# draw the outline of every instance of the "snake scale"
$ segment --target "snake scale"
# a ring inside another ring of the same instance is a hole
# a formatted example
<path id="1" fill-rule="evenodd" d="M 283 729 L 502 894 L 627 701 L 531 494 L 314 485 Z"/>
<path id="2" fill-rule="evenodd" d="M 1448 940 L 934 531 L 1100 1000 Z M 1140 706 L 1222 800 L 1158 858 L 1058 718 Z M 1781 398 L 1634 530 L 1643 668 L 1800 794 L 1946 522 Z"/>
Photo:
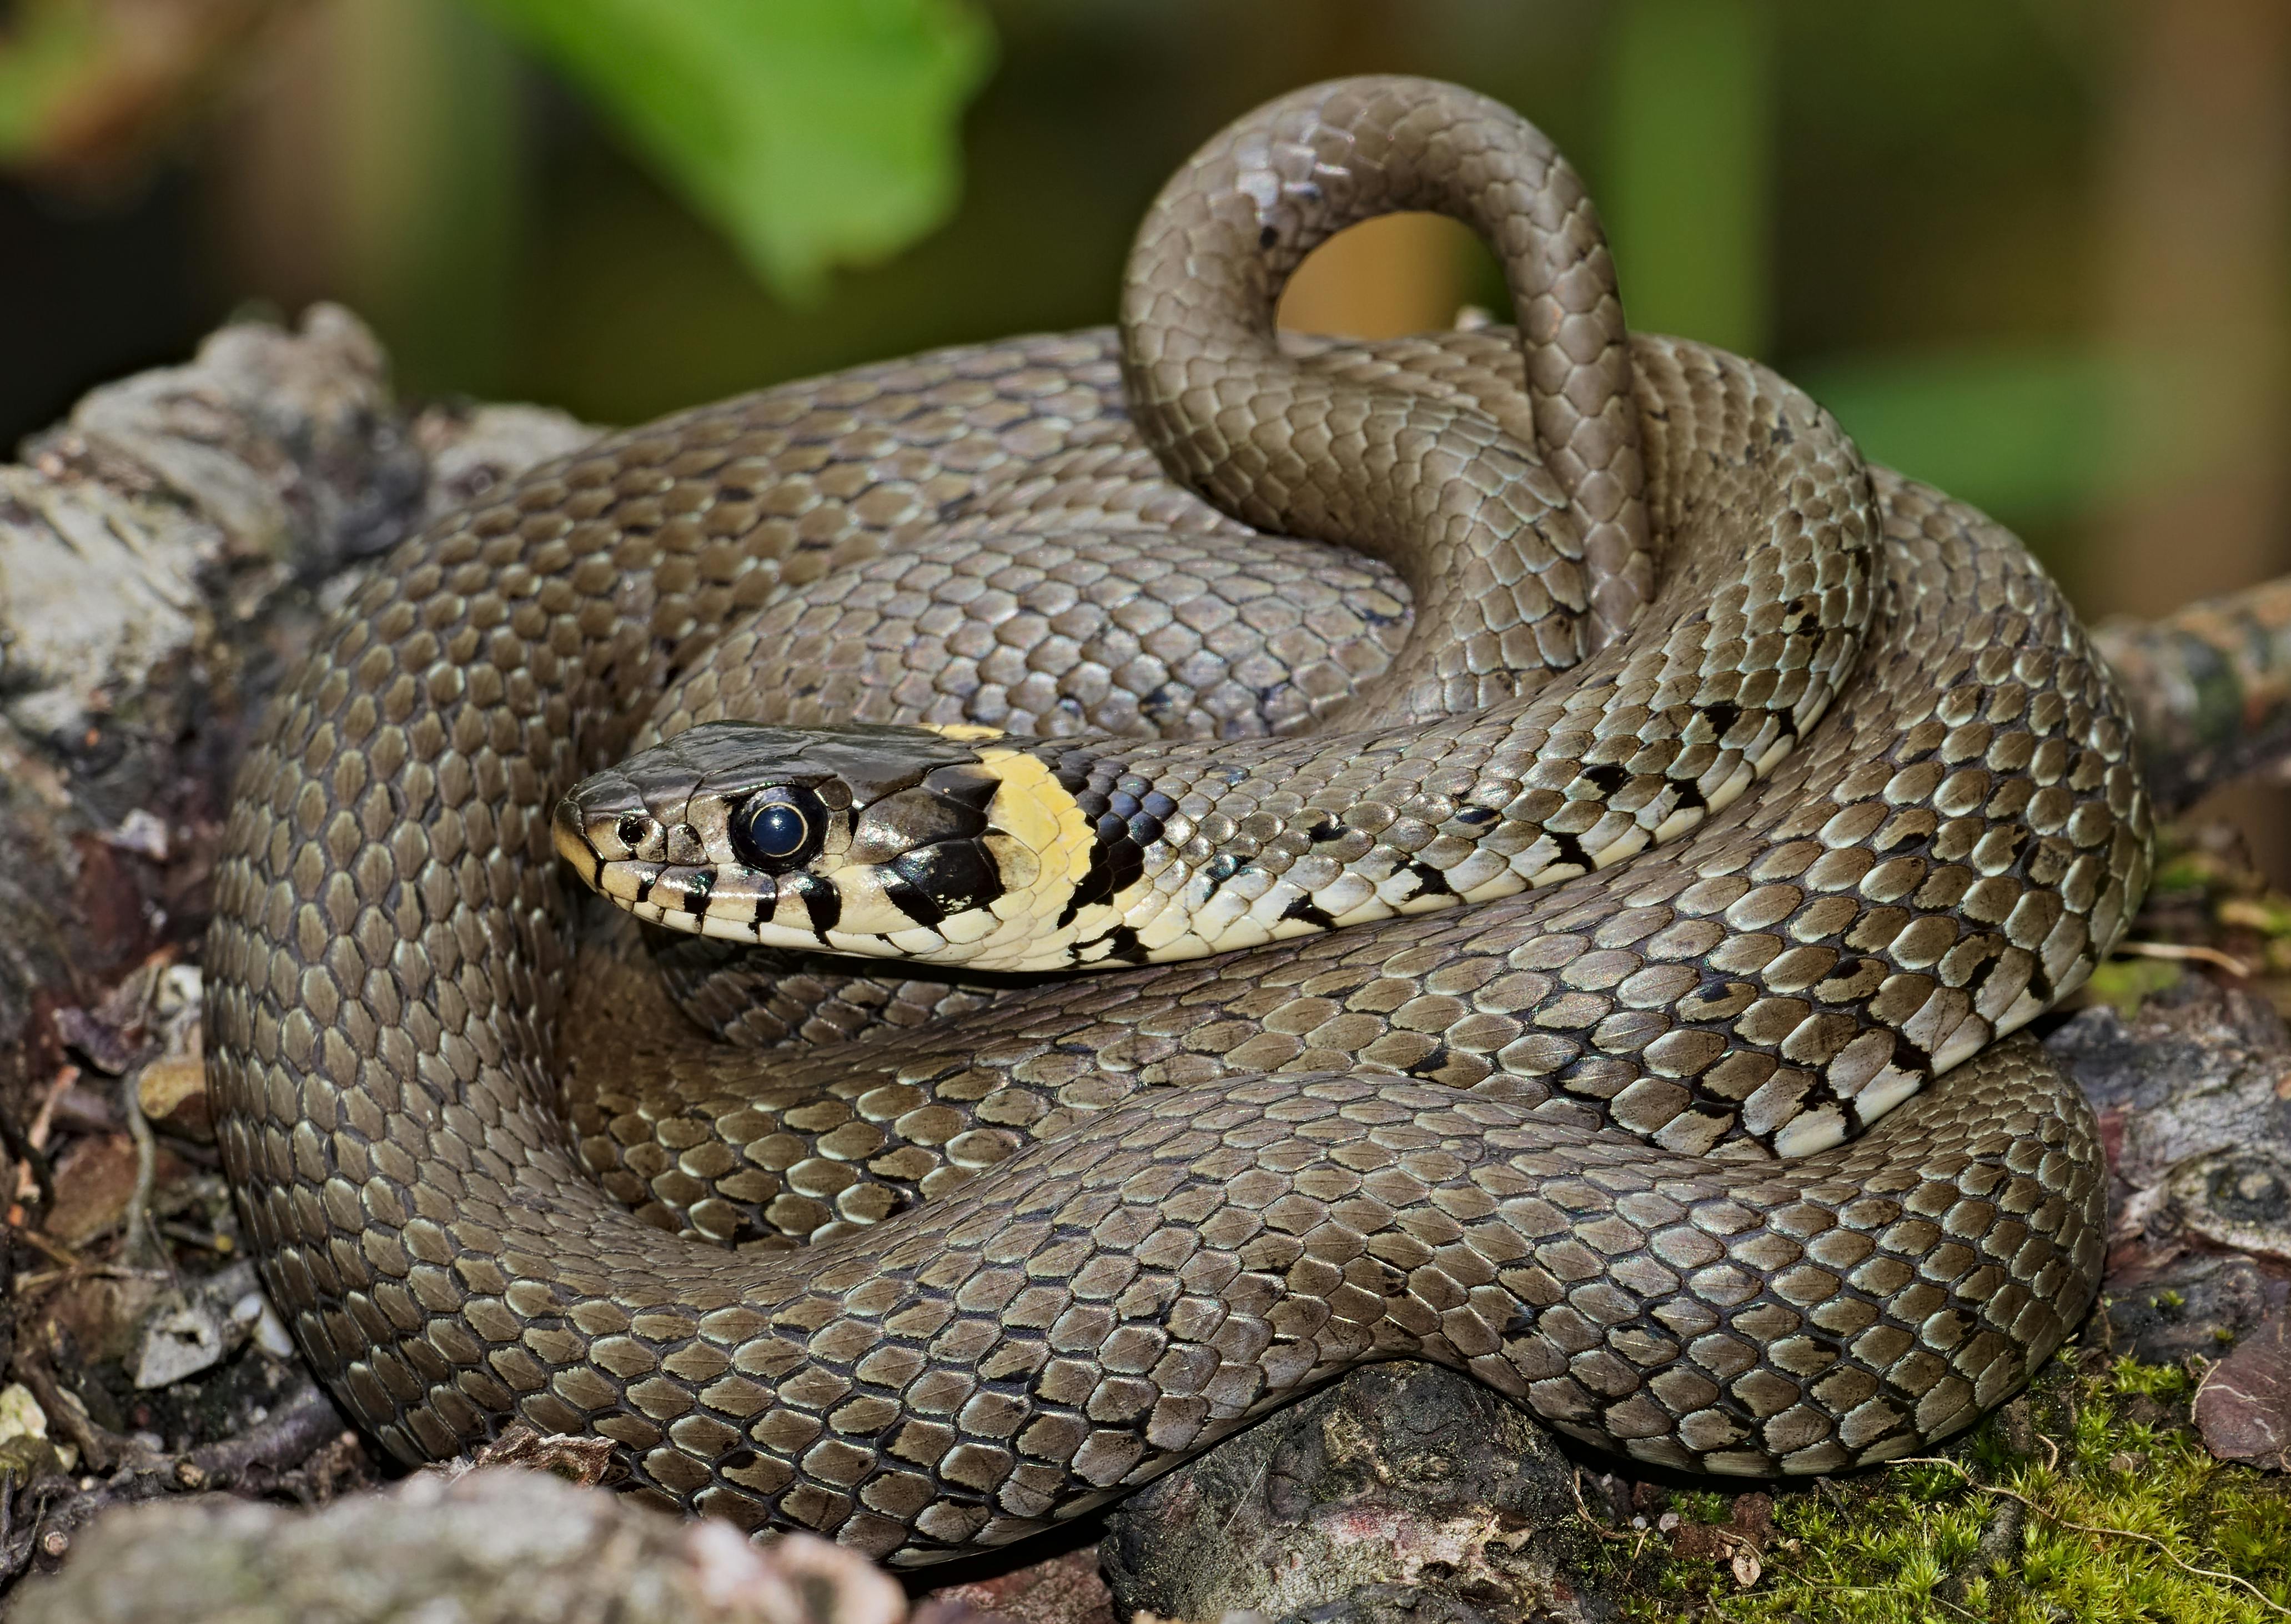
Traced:
<path id="1" fill-rule="evenodd" d="M 1917 1451 L 1997 1402 L 2064 1339 L 2097 1288 L 2104 1165 L 2088 1111 L 2019 1027 L 2082 981 L 2144 890 L 2149 812 L 2110 679 L 2040 569 L 1982 515 L 1861 458 L 1818 406 L 1750 362 L 1625 329 L 1597 221 L 1572 172 L 1514 114 L 1451 85 L 1378 77 L 1312 87 L 1236 123 L 1178 174 L 1141 229 L 1118 330 L 1021 339 L 889 363 L 703 407 L 604 440 L 430 527 L 364 583 L 275 703 L 240 778 L 208 948 L 208 1065 L 226 1163 L 269 1288 L 334 1394 L 401 1459 L 449 1457 L 514 1421 L 615 1440 L 635 1491 L 757 1528 L 808 1527 L 906 1565 L 1007 1542 L 1089 1510 L 1363 1360 L 1425 1357 L 1469 1372 L 1574 1437 L 1658 1465 L 1737 1475 L 1826 1472 Z M 1499 249 L 1521 325 L 1372 343 L 1278 339 L 1273 309 L 1288 272 L 1335 229 L 1397 207 L 1455 213 Z"/>

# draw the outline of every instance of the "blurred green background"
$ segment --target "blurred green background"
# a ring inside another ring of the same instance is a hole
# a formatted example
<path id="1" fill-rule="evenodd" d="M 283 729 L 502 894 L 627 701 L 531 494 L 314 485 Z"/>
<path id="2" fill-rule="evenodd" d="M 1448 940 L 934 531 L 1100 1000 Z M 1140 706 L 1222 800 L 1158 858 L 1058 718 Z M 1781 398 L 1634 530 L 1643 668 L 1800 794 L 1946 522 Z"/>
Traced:
<path id="1" fill-rule="evenodd" d="M 2026 535 L 2088 610 L 2153 613 L 2291 567 L 2291 490 L 2284 453 L 2291 369 L 2291 6 L 2279 0 L 0 0 L 0 416 L 6 441 L 48 422 L 101 378 L 174 357 L 232 310 L 340 298 L 376 325 L 410 393 L 537 398 L 607 422 L 929 345 L 1108 320 L 1134 222 L 1170 168 L 1223 122 L 1280 91 L 1335 73 L 1398 70 L 1451 77 L 1503 99 L 1546 127 L 1586 173 L 1612 230 L 1633 325 L 1712 340 L 1771 361 L 1830 405 L 1871 454 L 1987 508 Z M 1350 234 L 1316 259 L 1286 312 L 1297 324 L 1376 334 L 1444 324 L 1460 301 L 1502 302 L 1486 256 L 1450 230 L 1413 221 Z"/>

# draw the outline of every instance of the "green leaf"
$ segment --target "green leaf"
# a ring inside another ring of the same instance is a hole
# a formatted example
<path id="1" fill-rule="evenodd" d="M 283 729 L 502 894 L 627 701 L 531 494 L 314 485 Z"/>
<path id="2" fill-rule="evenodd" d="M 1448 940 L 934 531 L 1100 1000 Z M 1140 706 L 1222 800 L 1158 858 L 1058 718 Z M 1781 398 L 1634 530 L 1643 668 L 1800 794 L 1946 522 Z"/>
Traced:
<path id="1" fill-rule="evenodd" d="M 964 0 L 479 0 L 483 6 L 593 94 L 701 213 L 729 235 L 755 270 L 781 296 L 800 301 L 818 296 L 828 266 L 887 257 L 936 225 L 951 212 L 959 189 L 960 113 L 992 67 L 993 38 L 985 20 Z"/>
<path id="2" fill-rule="evenodd" d="M 22 159 L 35 154 L 57 109 L 102 60 L 101 32 L 90 6 L 69 0 L 49 0 L 44 4 L 22 4 L 6 27 L 0 27 L 0 162 Z"/>

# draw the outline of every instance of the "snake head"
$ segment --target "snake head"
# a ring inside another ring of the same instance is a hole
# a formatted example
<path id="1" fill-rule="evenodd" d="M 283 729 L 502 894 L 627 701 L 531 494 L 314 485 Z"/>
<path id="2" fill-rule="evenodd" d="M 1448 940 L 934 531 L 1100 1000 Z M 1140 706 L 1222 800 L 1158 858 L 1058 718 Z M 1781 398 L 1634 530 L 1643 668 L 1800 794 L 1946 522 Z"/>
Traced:
<path id="1" fill-rule="evenodd" d="M 580 782 L 557 806 L 551 831 L 558 851 L 592 888 L 641 919 L 691 933 L 775 946 L 1009 969 L 1032 969 L 1049 917 L 1072 894 L 1071 871 L 1088 862 L 1088 824 L 1059 814 L 1073 802 L 1023 744 L 985 728 L 863 726 L 795 728 L 734 722 L 705 723 Z"/>

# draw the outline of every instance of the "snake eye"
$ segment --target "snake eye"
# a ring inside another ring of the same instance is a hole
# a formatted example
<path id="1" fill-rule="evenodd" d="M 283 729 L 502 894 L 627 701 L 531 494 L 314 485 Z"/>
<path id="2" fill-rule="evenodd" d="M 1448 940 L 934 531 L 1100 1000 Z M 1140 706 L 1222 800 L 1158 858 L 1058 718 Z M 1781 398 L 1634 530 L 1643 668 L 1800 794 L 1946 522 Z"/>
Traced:
<path id="1" fill-rule="evenodd" d="M 816 792 L 804 786 L 770 786 L 753 792 L 732 815 L 728 824 L 735 852 L 751 866 L 768 872 L 780 872 L 797 866 L 816 852 L 826 833 L 827 811 Z"/>

